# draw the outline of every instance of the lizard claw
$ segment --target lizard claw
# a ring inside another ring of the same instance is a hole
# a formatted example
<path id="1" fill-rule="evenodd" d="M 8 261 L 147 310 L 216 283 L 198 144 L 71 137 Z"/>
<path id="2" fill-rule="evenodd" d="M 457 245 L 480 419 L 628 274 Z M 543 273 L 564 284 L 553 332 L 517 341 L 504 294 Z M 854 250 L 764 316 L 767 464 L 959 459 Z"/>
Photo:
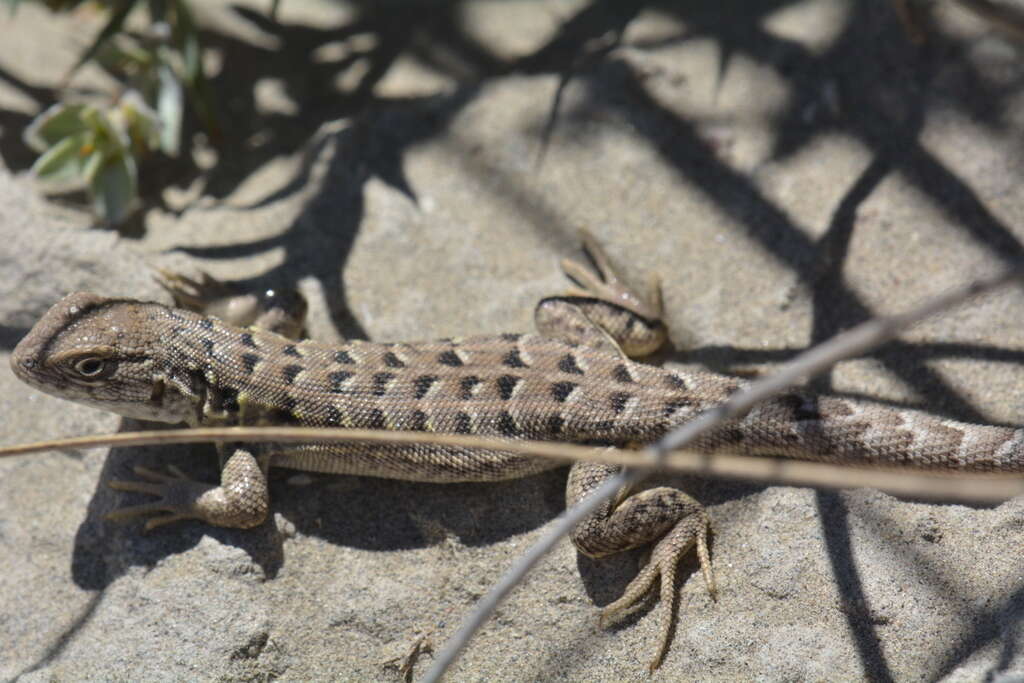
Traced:
<path id="1" fill-rule="evenodd" d="M 169 475 L 140 466 L 134 466 L 133 473 L 144 481 L 115 479 L 108 482 L 110 488 L 121 491 L 142 493 L 159 496 L 163 495 L 167 484 L 178 481 L 192 481 L 176 467 L 168 465 Z"/>
<path id="2" fill-rule="evenodd" d="M 632 613 L 645 604 L 644 598 L 653 588 L 655 581 L 660 582 L 661 639 L 654 656 L 647 665 L 651 673 L 659 667 L 668 648 L 673 630 L 677 605 L 677 594 L 675 586 L 677 566 L 680 559 L 691 547 L 696 546 L 696 551 L 706 586 L 712 600 L 717 600 L 717 591 L 707 546 L 708 522 L 702 508 L 700 514 L 694 518 L 681 521 L 655 545 L 649 561 L 629 584 L 621 597 L 604 608 L 598 621 L 602 628 Z"/>
<path id="3" fill-rule="evenodd" d="M 585 253 L 593 264 L 588 266 L 572 259 L 562 259 L 561 266 L 567 277 L 575 283 L 564 297 L 552 297 L 542 300 L 535 311 L 535 324 L 541 334 L 635 357 L 648 355 L 658 349 L 667 339 L 667 331 L 662 320 L 662 299 L 659 285 L 653 280 L 647 296 L 641 296 L 632 290 L 619 278 L 602 248 L 590 234 L 584 231 L 581 234 Z"/>
<path id="4" fill-rule="evenodd" d="M 176 306 L 215 317 L 238 327 L 254 327 L 271 331 L 291 339 L 301 338 L 307 310 L 307 301 L 296 289 L 268 289 L 258 294 L 244 290 L 235 283 L 221 281 L 200 270 L 198 280 L 159 268 L 155 279 L 172 297 Z"/>
<path id="5" fill-rule="evenodd" d="M 161 499 L 156 501 L 137 505 L 120 507 L 105 514 L 104 519 L 112 521 L 124 520 L 133 517 L 162 513 L 147 519 L 144 528 L 146 532 L 163 525 L 184 519 L 198 517 L 192 511 L 188 500 L 195 495 L 197 491 L 205 491 L 213 487 L 190 478 L 174 465 L 169 465 L 166 473 L 139 466 L 133 467 L 133 472 L 140 480 L 113 479 L 108 482 L 108 486 L 114 490 L 152 495 Z"/>
<path id="6" fill-rule="evenodd" d="M 597 298 L 615 304 L 648 320 L 659 320 L 662 316 L 662 299 L 657 279 L 651 280 L 649 296 L 645 297 L 639 296 L 623 283 L 611 265 L 609 258 L 595 238 L 588 232 L 584 230 L 581 234 L 584 252 L 596 268 L 596 273 L 591 268 L 571 259 L 562 259 L 561 264 L 564 273 L 581 287 L 571 289 L 571 295 Z"/>
<path id="7" fill-rule="evenodd" d="M 160 502 L 122 507 L 107 513 L 103 519 L 110 521 L 119 521 L 134 517 L 156 513 L 167 512 L 166 505 Z M 173 522 L 190 518 L 190 516 L 182 513 L 171 513 L 157 515 L 147 519 L 144 525 L 144 532 L 148 532 L 157 527 Z"/>
<path id="8" fill-rule="evenodd" d="M 268 494 L 265 476 L 257 459 L 250 452 L 239 448 L 222 466 L 220 486 L 193 480 L 175 466 L 169 466 L 166 473 L 137 466 L 132 469 L 138 480 L 114 479 L 108 485 L 115 490 L 146 494 L 157 497 L 156 501 L 114 510 L 106 515 L 107 519 L 117 520 L 142 515 L 155 515 L 147 520 L 145 527 L 147 531 L 159 526 L 183 519 L 199 519 L 214 525 L 237 528 L 250 528 L 263 522 L 268 512 Z"/>
<path id="9" fill-rule="evenodd" d="M 176 306 L 199 312 L 205 312 L 211 304 L 236 294 L 231 288 L 203 271 L 199 271 L 198 280 L 178 273 L 160 268 L 156 268 L 157 275 L 153 279 L 172 296 Z"/>

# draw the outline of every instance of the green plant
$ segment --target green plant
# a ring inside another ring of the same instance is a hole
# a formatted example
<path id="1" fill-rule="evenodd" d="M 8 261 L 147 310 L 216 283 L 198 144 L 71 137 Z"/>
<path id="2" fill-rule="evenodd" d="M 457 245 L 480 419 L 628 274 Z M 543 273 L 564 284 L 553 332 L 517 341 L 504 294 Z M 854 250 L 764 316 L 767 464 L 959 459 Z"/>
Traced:
<path id="1" fill-rule="evenodd" d="M 89 195 L 98 218 L 115 225 L 127 219 L 137 202 L 139 161 L 156 150 L 175 157 L 180 148 L 186 94 L 203 127 L 216 139 L 218 131 L 202 61 L 202 52 L 198 29 L 185 0 L 109 0 L 94 3 L 110 15 L 105 25 L 69 73 L 69 78 L 85 63 L 93 60 L 121 83 L 109 97 L 81 102 L 60 102 L 40 114 L 25 131 L 25 143 L 41 154 L 31 169 L 45 192 L 84 189 Z M 129 32 L 124 26 L 132 11 L 141 6 L 148 12 L 148 28 L 141 32 Z M 39 0 L 53 11 L 69 11 L 83 4 L 84 0 Z M 25 0 L 6 0 L 12 9 Z"/>

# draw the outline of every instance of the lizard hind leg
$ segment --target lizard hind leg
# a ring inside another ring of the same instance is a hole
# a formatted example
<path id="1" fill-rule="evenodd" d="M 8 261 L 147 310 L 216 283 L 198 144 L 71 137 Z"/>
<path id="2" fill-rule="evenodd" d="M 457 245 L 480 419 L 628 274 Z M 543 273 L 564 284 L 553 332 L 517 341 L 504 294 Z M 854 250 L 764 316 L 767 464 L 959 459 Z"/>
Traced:
<path id="1" fill-rule="evenodd" d="M 668 648 L 676 610 L 676 570 L 681 558 L 695 547 L 705 584 L 713 600 L 717 595 L 707 543 L 709 527 L 709 519 L 702 505 L 684 492 L 670 487 L 656 487 L 606 502 L 574 529 L 570 538 L 579 551 L 591 557 L 601 557 L 650 543 L 655 543 L 648 562 L 626 588 L 622 596 L 604 608 L 601 615 L 601 626 L 618 620 L 639 608 L 656 583 L 660 581 L 660 611 L 661 633 L 657 650 L 648 665 L 651 672 L 659 666 Z M 579 463 L 571 469 L 567 491 L 567 505 L 573 505 L 618 471 L 615 467 L 590 463 Z"/>
<path id="2" fill-rule="evenodd" d="M 596 271 L 575 261 L 564 259 L 561 265 L 565 274 L 580 286 L 571 288 L 567 295 L 545 298 L 538 303 L 535 312 L 535 326 L 540 333 L 546 336 L 624 354 L 631 357 L 649 355 L 662 345 L 667 337 L 667 331 L 661 319 L 662 307 L 660 289 L 655 283 L 646 297 L 638 294 L 623 283 L 612 267 L 606 253 L 589 233 L 582 232 L 584 249 L 595 266 Z"/>

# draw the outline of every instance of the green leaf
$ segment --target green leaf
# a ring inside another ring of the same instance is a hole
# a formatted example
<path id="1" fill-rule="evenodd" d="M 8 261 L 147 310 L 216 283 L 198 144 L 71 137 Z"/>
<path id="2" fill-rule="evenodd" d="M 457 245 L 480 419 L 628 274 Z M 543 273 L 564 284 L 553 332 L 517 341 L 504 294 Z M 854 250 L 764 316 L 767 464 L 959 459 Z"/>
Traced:
<path id="1" fill-rule="evenodd" d="M 122 96 L 112 118 L 115 123 L 120 120 L 122 126 L 137 149 L 148 151 L 155 149 L 160 145 L 160 137 L 162 124 L 158 113 L 149 106 L 138 91 L 130 90 Z"/>
<path id="2" fill-rule="evenodd" d="M 91 185 L 103 164 L 106 157 L 98 148 L 94 153 L 90 154 L 85 160 L 83 168 L 83 177 L 88 184 Z"/>
<path id="3" fill-rule="evenodd" d="M 122 154 L 105 160 L 90 184 L 90 191 L 96 213 L 110 223 L 117 224 L 123 221 L 130 213 L 136 198 L 137 188 L 136 166 L 133 158 L 128 154 Z"/>
<path id="4" fill-rule="evenodd" d="M 96 134 L 96 146 L 107 156 L 112 156 L 123 153 L 130 147 L 130 139 L 127 131 L 122 125 L 118 125 L 104 112 L 89 106 L 82 114 L 82 117 Z"/>
<path id="5" fill-rule="evenodd" d="M 23 137 L 25 144 L 36 151 L 41 153 L 69 136 L 90 129 L 89 125 L 83 118 L 83 113 L 88 105 L 59 103 L 50 107 L 35 118 L 24 132 Z"/>
<path id="6" fill-rule="evenodd" d="M 160 148 L 167 154 L 171 156 L 177 156 L 179 150 L 184 101 L 184 96 L 182 86 L 173 70 L 168 64 L 164 63 L 158 68 L 159 88 L 157 98 L 157 110 L 161 125 L 160 136 Z"/>
<path id="7" fill-rule="evenodd" d="M 38 158 L 32 167 L 32 171 L 38 181 L 48 186 L 52 190 L 61 190 L 84 186 L 86 182 L 85 171 L 92 156 L 100 155 L 90 140 L 92 133 L 82 132 L 63 139 Z"/>

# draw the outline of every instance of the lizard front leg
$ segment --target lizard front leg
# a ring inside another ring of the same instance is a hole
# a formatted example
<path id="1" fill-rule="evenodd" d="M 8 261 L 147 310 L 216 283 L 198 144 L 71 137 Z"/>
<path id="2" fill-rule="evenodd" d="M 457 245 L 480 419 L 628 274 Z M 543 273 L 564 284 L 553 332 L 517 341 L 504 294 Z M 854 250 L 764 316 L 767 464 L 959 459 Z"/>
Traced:
<path id="1" fill-rule="evenodd" d="M 648 563 L 629 584 L 621 597 L 602 610 L 602 625 L 633 612 L 656 583 L 660 580 L 661 636 L 657 650 L 648 667 L 652 670 L 659 666 L 668 647 L 676 601 L 675 579 L 678 561 L 695 547 L 707 588 L 714 599 L 716 591 L 707 544 L 709 521 L 703 506 L 684 492 L 671 487 L 658 487 L 637 492 L 621 490 L 616 498 L 603 504 L 574 529 L 570 538 L 579 551 L 590 557 L 602 557 L 651 543 L 655 544 Z M 629 356 L 647 355 L 657 349 L 666 339 L 666 331 L 661 319 L 661 299 L 656 285 L 647 300 L 629 290 L 616 275 L 607 257 L 591 236 L 584 234 L 584 246 L 597 269 L 597 275 L 574 261 L 562 261 L 565 272 L 582 287 L 565 297 L 553 297 L 540 301 L 535 314 L 536 325 L 541 333 L 575 343 L 586 344 Z M 567 505 L 572 506 L 620 471 L 618 467 L 579 462 L 571 470 L 566 492 Z"/>
<path id="2" fill-rule="evenodd" d="M 184 519 L 198 519 L 218 527 L 249 528 L 263 523 L 269 509 L 269 498 L 266 478 L 270 459 L 270 454 L 255 455 L 249 449 L 222 444 L 218 448 L 221 464 L 221 482 L 219 486 L 193 480 L 175 467 L 168 467 L 168 474 L 136 466 L 132 472 L 142 480 L 112 480 L 108 485 L 116 490 L 148 494 L 160 498 L 154 502 L 120 508 L 108 514 L 107 519 L 115 520 L 151 515 L 144 526 L 146 530 Z M 269 290 L 258 296 L 238 293 L 235 288 L 204 273 L 196 280 L 161 270 L 158 280 L 173 296 L 177 305 L 205 314 L 216 315 L 234 324 L 268 330 L 296 340 L 304 326 L 306 302 L 298 292 L 279 293 Z M 205 424 L 244 423 L 244 416 L 226 407 L 221 398 L 203 408 L 212 411 L 198 421 Z"/>

